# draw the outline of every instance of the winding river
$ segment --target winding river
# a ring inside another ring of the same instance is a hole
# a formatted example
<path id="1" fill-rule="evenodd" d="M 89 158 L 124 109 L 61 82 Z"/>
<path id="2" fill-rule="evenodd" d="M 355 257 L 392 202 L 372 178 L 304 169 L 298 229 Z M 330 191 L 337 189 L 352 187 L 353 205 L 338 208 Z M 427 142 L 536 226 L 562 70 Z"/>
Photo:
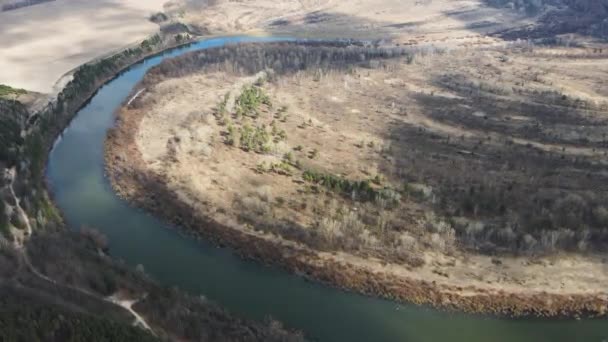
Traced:
<path id="1" fill-rule="evenodd" d="M 284 322 L 287 326 L 304 330 L 311 339 L 323 341 L 461 341 L 465 342 L 562 341 L 608 342 L 608 320 L 551 320 L 529 319 L 514 320 L 440 312 L 430 308 L 400 304 L 353 294 L 310 282 L 277 269 L 242 260 L 229 251 L 181 235 L 169 226 L 143 211 L 133 208 L 115 195 L 104 175 L 103 146 L 106 132 L 113 124 L 115 110 L 125 99 L 147 70 L 164 59 L 197 49 L 202 49 L 240 41 L 264 41 L 270 38 L 231 37 L 206 40 L 152 57 L 133 66 L 101 88 L 91 100 L 83 107 L 58 141 L 50 154 L 47 175 L 56 202 L 71 227 L 87 225 L 97 228 L 109 237 L 111 254 L 131 265 L 142 264 L 148 273 L 165 285 L 174 285 L 196 294 L 202 294 L 238 314 L 257 319 L 270 315 Z"/>

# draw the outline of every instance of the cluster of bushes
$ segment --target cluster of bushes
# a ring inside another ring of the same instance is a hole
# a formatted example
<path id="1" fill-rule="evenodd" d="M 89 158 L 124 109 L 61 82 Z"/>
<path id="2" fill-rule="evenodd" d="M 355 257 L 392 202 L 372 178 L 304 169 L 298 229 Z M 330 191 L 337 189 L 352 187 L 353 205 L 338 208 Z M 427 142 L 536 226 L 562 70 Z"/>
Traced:
<path id="1" fill-rule="evenodd" d="M 138 47 L 126 49 L 122 52 L 101 60 L 95 63 L 82 65 L 74 74 L 73 78 L 64 88 L 57 98 L 55 106 L 51 107 L 52 114 L 60 115 L 69 112 L 74 113 L 82 103 L 79 100 L 83 97 L 87 97 L 99 86 L 99 82 L 103 82 L 109 77 L 113 76 L 125 67 L 161 45 L 163 42 L 161 36 L 157 34 L 141 42 Z M 50 121 L 46 124 L 51 125 Z"/>
<path id="2" fill-rule="evenodd" d="M 281 161 L 281 162 L 266 164 L 264 161 L 256 166 L 256 171 L 260 173 L 271 172 L 282 175 L 291 176 L 292 174 L 292 164 L 286 161 Z"/>
<path id="3" fill-rule="evenodd" d="M 268 106 L 272 106 L 269 96 L 265 94 L 261 88 L 254 85 L 243 87 L 240 96 L 236 100 L 235 107 L 236 105 L 236 114 L 237 118 L 243 116 L 250 116 L 256 119 L 259 115 L 258 107 L 262 104 L 264 104 Z"/>
<path id="4" fill-rule="evenodd" d="M 144 50 L 149 52 L 150 51 L 156 46 L 162 42 L 161 36 L 157 34 L 153 36 L 152 37 L 145 40 L 140 43 L 140 48 Z"/>
<path id="5" fill-rule="evenodd" d="M 12 88 L 12 87 L 2 84 L 0 84 L 0 97 L 2 97 L 12 95 L 20 95 L 25 94 L 28 92 L 23 89 Z"/>
<path id="6" fill-rule="evenodd" d="M 266 153 L 270 151 L 270 146 L 268 145 L 270 141 L 270 135 L 264 126 L 252 127 L 245 123 L 243 126 L 238 129 L 239 136 L 237 136 L 237 130 L 231 124 L 228 128 L 228 133 L 226 141 L 228 145 L 236 145 L 238 140 L 239 147 L 245 151 L 254 151 L 260 153 Z"/>
<path id="7" fill-rule="evenodd" d="M 224 118 L 227 111 L 227 103 L 231 93 L 226 93 L 222 101 L 217 106 L 215 115 L 221 124 L 228 124 L 225 141 L 228 145 L 235 146 L 237 145 L 245 151 L 253 151 L 259 153 L 268 153 L 271 149 L 270 143 L 272 139 L 276 143 L 287 138 L 285 130 L 279 130 L 275 120 L 272 120 L 270 133 L 265 125 L 251 127 L 247 122 L 242 121 L 236 121 L 236 126 Z M 235 101 L 235 108 L 234 118 L 238 120 L 248 116 L 254 120 L 259 117 L 259 105 L 272 106 L 269 96 L 264 93 L 263 89 L 256 85 L 251 85 L 243 87 L 240 94 Z"/>
<path id="8" fill-rule="evenodd" d="M 340 193 L 351 198 L 351 199 L 361 201 L 387 201 L 392 205 L 398 204 L 402 196 L 396 191 L 387 187 L 379 189 L 373 187 L 370 180 L 352 181 L 343 177 L 336 176 L 332 174 L 318 172 L 310 170 L 304 171 L 302 176 L 305 181 L 311 182 L 322 185 L 326 188 Z"/>
<path id="9" fill-rule="evenodd" d="M 297 241 L 317 250 L 328 251 L 341 250 L 363 256 L 374 256 L 393 262 L 406 264 L 413 267 L 421 266 L 424 262 L 420 255 L 422 243 L 412 236 L 395 228 L 404 222 L 403 212 L 395 210 L 385 210 L 376 203 L 368 202 L 358 203 L 355 210 L 348 199 L 344 201 L 329 194 L 322 196 L 312 194 L 302 202 L 280 197 L 273 198 L 271 193 L 259 191 L 236 199 L 235 204 L 239 209 L 239 219 L 259 229 L 279 235 L 288 240 Z M 288 217 L 280 218 L 276 210 L 286 205 L 300 212 L 305 211 L 314 214 L 310 217 L 313 221 L 306 227 Z M 438 232 L 434 238 L 443 244 L 432 247 L 436 250 L 453 246 L 443 240 L 445 234 Z M 402 238 L 404 235 L 410 239 Z"/>

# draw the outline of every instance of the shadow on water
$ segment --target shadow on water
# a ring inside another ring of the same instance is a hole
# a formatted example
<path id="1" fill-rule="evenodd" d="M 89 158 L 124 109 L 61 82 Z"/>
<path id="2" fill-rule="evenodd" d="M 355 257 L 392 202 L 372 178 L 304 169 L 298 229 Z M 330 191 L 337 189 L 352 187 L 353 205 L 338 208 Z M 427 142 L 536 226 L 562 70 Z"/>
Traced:
<path id="1" fill-rule="evenodd" d="M 103 145 L 107 129 L 113 125 L 114 112 L 149 68 L 159 63 L 162 59 L 189 51 L 241 41 L 266 41 L 272 39 L 235 37 L 208 40 L 149 59 L 134 66 L 103 87 L 79 113 L 50 154 L 47 176 L 56 200 L 71 227 L 79 227 L 84 224 L 97 228 L 109 237 L 111 253 L 131 265 L 142 264 L 147 272 L 165 285 L 174 285 L 196 294 L 203 294 L 234 312 L 258 319 L 271 315 L 292 327 L 304 330 L 311 338 L 326 341 L 498 341 L 601 341 L 608 338 L 608 322 L 601 320 L 510 320 L 440 312 L 427 308 L 400 304 L 344 292 L 309 282 L 276 269 L 239 259 L 228 250 L 213 247 L 208 244 L 185 237 L 145 212 L 131 207 L 115 195 L 103 173 Z"/>

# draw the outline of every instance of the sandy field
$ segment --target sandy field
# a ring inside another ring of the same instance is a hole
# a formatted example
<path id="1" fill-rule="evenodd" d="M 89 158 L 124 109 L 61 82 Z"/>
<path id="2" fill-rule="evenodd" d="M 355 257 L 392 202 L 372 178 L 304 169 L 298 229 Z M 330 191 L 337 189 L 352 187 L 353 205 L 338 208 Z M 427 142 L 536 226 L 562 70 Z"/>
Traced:
<path id="1" fill-rule="evenodd" d="M 78 0 L 57 0 L 15 10 L 0 13 L 0 73 L 0 84 L 42 93 L 52 93 L 60 91 L 63 83 L 57 83 L 63 75 L 82 64 L 120 49 L 130 44 L 141 41 L 158 30 L 158 25 L 147 20 L 151 13 L 162 11 L 164 0 L 100 0 L 96 1 Z"/>
<path id="2" fill-rule="evenodd" d="M 420 43 L 444 43 L 448 41 L 458 44 L 473 44 L 484 39 L 487 33 L 498 31 L 532 22 L 535 18 L 526 18 L 517 12 L 488 7 L 479 1 L 469 0 L 393 0 L 371 1 L 307 0 L 300 1 L 292 0 L 275 1 L 267 0 L 230 1 L 222 0 L 209 2 L 178 0 L 171 1 L 173 10 L 169 12 L 183 22 L 205 28 L 213 33 L 225 33 L 246 32 L 271 34 L 286 34 L 291 36 L 308 37 L 377 39 L 390 40 L 403 44 Z"/>
<path id="3" fill-rule="evenodd" d="M 526 18 L 517 12 L 487 7 L 477 1 L 455 0 L 422 1 L 418 0 L 384 0 L 381 4 L 374 1 L 296 0 L 270 1 L 195 1 L 173 0 L 163 6 L 164 0 L 102 0 L 93 2 L 82 0 L 59 0 L 0 13 L 0 44 L 3 48 L 0 54 L 0 84 L 42 93 L 56 93 L 66 81 L 59 81 L 62 76 L 83 63 L 119 50 L 146 37 L 158 30 L 158 26 L 148 20 L 149 14 L 163 10 L 170 15 L 171 20 L 188 24 L 193 28 L 212 35 L 231 34 L 281 34 L 304 37 L 387 39 L 400 44 L 414 44 L 421 43 L 451 45 L 490 44 L 498 42 L 486 34 L 530 23 L 534 18 Z"/>

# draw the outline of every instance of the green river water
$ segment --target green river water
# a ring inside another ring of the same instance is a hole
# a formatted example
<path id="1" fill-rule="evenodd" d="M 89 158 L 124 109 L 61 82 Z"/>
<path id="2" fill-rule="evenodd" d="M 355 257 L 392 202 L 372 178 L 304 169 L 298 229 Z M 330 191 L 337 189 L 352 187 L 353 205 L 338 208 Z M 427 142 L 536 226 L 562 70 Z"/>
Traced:
<path id="1" fill-rule="evenodd" d="M 150 58 L 133 66 L 101 88 L 81 110 L 56 143 L 49 157 L 47 177 L 56 202 L 71 227 L 79 228 L 82 224 L 95 227 L 108 236 L 112 255 L 131 265 L 143 264 L 146 272 L 165 285 L 175 285 L 194 294 L 202 294 L 237 314 L 260 320 L 269 315 L 282 321 L 289 327 L 303 330 L 310 339 L 321 341 L 397 341 L 510 342 L 517 341 L 538 342 L 542 341 L 559 342 L 563 341 L 608 342 L 608 319 L 572 320 L 508 319 L 442 312 L 429 308 L 392 302 L 353 294 L 310 282 L 277 269 L 242 260 L 229 251 L 181 235 L 169 226 L 147 213 L 132 207 L 115 195 L 103 171 L 103 144 L 107 130 L 113 125 L 114 113 L 148 69 L 166 58 L 194 50 L 207 48 L 240 41 L 267 41 L 271 38 L 231 37 L 209 39 Z"/>

